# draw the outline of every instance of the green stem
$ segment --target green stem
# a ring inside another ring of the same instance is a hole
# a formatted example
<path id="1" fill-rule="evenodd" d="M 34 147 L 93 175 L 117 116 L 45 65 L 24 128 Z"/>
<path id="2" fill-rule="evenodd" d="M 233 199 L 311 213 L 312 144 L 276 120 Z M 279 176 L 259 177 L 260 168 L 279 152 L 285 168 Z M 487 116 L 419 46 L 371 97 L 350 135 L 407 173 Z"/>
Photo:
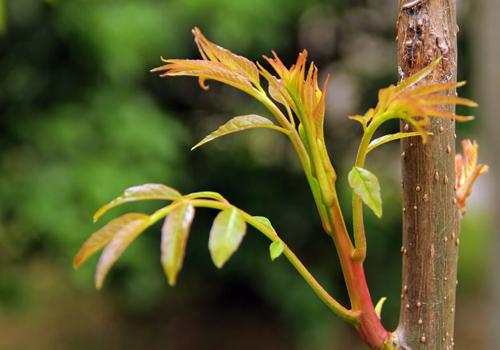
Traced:
<path id="1" fill-rule="evenodd" d="M 320 142 L 316 140 L 311 150 L 313 161 L 320 184 L 323 202 L 328 211 L 328 217 L 333 231 L 331 235 L 334 241 L 341 265 L 351 303 L 351 309 L 356 312 L 360 312 L 359 321 L 359 325 L 355 327 L 365 342 L 375 349 L 381 348 L 388 335 L 376 313 L 370 295 L 363 267 L 361 262 L 353 258 L 352 254 L 354 250 L 352 242 L 343 218 L 335 187 L 335 174 L 326 150 L 324 143 Z M 373 134 L 380 124 L 374 123 L 369 129 L 368 134 L 363 141 L 359 160 L 360 164 L 364 164 L 364 160 L 366 156 L 366 149 Z M 363 224 L 361 220 L 361 228 Z"/>
<path id="2" fill-rule="evenodd" d="M 361 197 L 354 192 L 353 191 L 352 199 L 353 221 L 353 232 L 355 244 L 355 248 L 352 252 L 352 257 L 357 261 L 363 263 L 366 257 L 367 246 L 366 239 L 366 235 L 364 226 L 363 207 L 363 203 Z M 374 115 L 374 118 L 369 126 L 364 129 L 364 133 L 359 146 L 355 163 L 355 167 L 364 168 L 367 155 L 369 151 L 369 145 L 375 132 L 378 128 L 386 119 L 382 116 L 378 117 Z"/>
<path id="3" fill-rule="evenodd" d="M 325 231 L 331 234 L 332 229 L 328 219 L 328 215 L 321 198 L 321 192 L 315 178 L 312 174 L 312 167 L 309 155 L 296 129 L 289 122 L 278 107 L 264 94 L 255 96 L 273 115 L 280 124 L 289 131 L 289 138 L 298 156 L 300 162 L 303 168 L 310 187 Z"/>
<path id="4" fill-rule="evenodd" d="M 272 114 L 276 119 L 281 126 L 285 129 L 288 130 L 292 129 L 292 125 L 290 121 L 288 119 L 282 112 L 269 98 L 265 93 L 251 94 L 255 98 L 265 106 Z"/>
<path id="5" fill-rule="evenodd" d="M 307 270 L 303 270 L 300 261 L 295 261 L 294 256 L 286 255 L 289 260 L 320 297 L 337 314 L 346 320 L 355 315 L 355 326 L 365 342 L 375 349 L 380 348 L 388 336 L 387 332 L 376 315 L 367 284 L 362 263 L 353 258 L 352 254 L 355 250 L 343 218 L 335 187 L 336 175 L 327 152 L 324 142 L 323 135 L 316 136 L 317 131 L 312 128 L 302 110 L 298 108 L 298 117 L 302 123 L 308 143 L 307 151 L 303 141 L 295 128 L 291 128 L 289 137 L 304 168 L 306 176 L 310 186 L 325 230 L 333 239 L 340 261 L 351 305 L 351 311 L 342 306 L 334 300 L 325 299 L 328 294 L 323 293 L 319 285 L 306 274 Z M 273 114 L 280 114 L 282 121 L 285 117 L 270 99 L 266 105 Z M 370 135 L 363 144 L 363 148 L 368 147 L 371 137 L 378 126 L 372 125 L 370 129 Z M 366 156 L 366 151 L 362 151 L 363 155 L 363 163 Z"/>
<path id="6" fill-rule="evenodd" d="M 330 295 L 321 285 L 307 269 L 299 259 L 279 236 L 274 229 L 265 224 L 251 215 L 240 209 L 238 210 L 248 224 L 254 227 L 272 241 L 281 241 L 284 247 L 284 255 L 323 302 L 337 315 L 347 321 L 355 325 L 358 323 L 359 317 L 359 312 L 347 309 Z M 222 210 L 234 207 L 230 204 L 206 199 L 194 199 L 190 201 L 193 206 Z"/>

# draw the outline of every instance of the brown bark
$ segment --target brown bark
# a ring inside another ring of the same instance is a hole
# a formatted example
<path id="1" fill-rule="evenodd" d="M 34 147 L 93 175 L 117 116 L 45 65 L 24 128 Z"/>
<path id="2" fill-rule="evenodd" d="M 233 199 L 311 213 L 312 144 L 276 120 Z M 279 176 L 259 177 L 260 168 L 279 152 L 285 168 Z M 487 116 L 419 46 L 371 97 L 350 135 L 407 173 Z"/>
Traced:
<path id="1" fill-rule="evenodd" d="M 400 323 L 395 334 L 401 347 L 414 350 L 427 349 L 439 350 L 452 349 L 454 344 L 453 334 L 454 330 L 456 279 L 459 238 L 459 213 L 456 205 L 454 185 L 455 173 L 454 165 L 455 151 L 455 124 L 452 120 L 434 119 L 428 129 L 434 134 L 426 145 L 418 138 L 404 139 L 401 143 L 402 154 L 403 198 L 403 242 L 402 246 L 403 260 L 402 294 Z M 456 82 L 457 54 L 455 0 L 425 0 L 417 1 L 401 0 L 398 24 L 397 48 L 400 79 L 405 78 L 430 64 L 433 60 L 443 56 L 438 68 L 426 82 Z M 406 123 L 401 123 L 402 131 L 407 131 L 409 127 Z M 449 105 L 441 107 L 454 111 Z M 448 93 L 455 94 L 455 90 Z"/>

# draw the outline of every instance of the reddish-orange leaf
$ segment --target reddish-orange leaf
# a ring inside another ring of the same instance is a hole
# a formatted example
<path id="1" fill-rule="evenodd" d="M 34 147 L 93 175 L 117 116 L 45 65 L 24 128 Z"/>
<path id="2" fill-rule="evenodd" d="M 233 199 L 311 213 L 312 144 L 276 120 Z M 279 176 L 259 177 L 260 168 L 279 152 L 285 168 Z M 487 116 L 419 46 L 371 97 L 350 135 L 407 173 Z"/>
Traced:
<path id="1" fill-rule="evenodd" d="M 250 81 L 257 86 L 259 85 L 259 73 L 255 64 L 249 60 L 242 56 L 234 54 L 230 51 L 211 42 L 205 37 L 199 29 L 195 27 L 193 30 L 193 34 L 195 38 L 195 41 L 203 58 L 222 63 L 228 68 L 246 77 Z"/>
<path id="2" fill-rule="evenodd" d="M 104 247 L 107 243 L 111 241 L 116 234 L 122 230 L 135 225 L 143 219 L 148 217 L 146 215 L 137 213 L 129 213 L 113 220 L 99 230 L 92 234 L 83 244 L 73 260 L 73 265 L 75 269 L 79 268 L 87 259 Z"/>
<path id="3" fill-rule="evenodd" d="M 131 213 L 122 216 L 114 220 L 104 227 L 102 230 L 106 229 L 113 232 L 113 237 L 102 253 L 97 265 L 95 279 L 96 288 L 101 289 L 105 278 L 112 266 L 130 244 L 145 228 L 149 217 L 150 216 L 138 213 Z"/>
<path id="4" fill-rule="evenodd" d="M 164 72 L 160 77 L 173 76 L 191 76 L 198 77 L 203 81 L 208 79 L 215 80 L 234 87 L 249 93 L 254 89 L 248 80 L 243 76 L 228 69 L 227 67 L 220 63 L 201 60 L 179 60 L 164 60 L 167 64 L 150 71 L 155 72 Z M 207 88 L 202 83 L 202 88 Z"/>
<path id="5" fill-rule="evenodd" d="M 478 152 L 479 145 L 475 141 L 463 140 L 462 143 L 463 155 L 457 154 L 455 159 L 456 181 L 455 185 L 457 189 L 456 195 L 458 208 L 464 213 L 467 198 L 471 195 L 473 186 L 478 177 L 488 171 L 488 166 L 483 164 L 477 164 Z"/>

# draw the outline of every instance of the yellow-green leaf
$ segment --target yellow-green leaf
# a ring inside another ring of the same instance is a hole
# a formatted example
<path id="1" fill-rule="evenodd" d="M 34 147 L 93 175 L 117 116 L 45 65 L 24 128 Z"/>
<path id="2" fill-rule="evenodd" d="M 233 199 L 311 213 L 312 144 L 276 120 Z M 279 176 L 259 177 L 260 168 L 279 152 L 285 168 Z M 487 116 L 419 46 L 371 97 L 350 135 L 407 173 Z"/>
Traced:
<path id="1" fill-rule="evenodd" d="M 194 218 L 195 211 L 194 208 L 190 202 L 187 201 L 180 204 L 170 212 L 165 220 L 162 228 L 161 251 L 161 262 L 169 283 L 171 286 L 175 285 L 178 274 L 182 267 L 185 254 L 186 245 L 191 225 Z"/>
<path id="2" fill-rule="evenodd" d="M 271 243 L 269 247 L 270 255 L 272 261 L 276 260 L 279 256 L 281 256 L 284 250 L 284 246 L 282 241 L 278 240 Z"/>
<path id="3" fill-rule="evenodd" d="M 130 213 L 113 220 L 99 230 L 92 234 L 83 244 L 73 260 L 73 265 L 75 269 L 79 268 L 86 260 L 105 246 L 108 242 L 112 240 L 115 234 L 129 225 L 135 225 L 135 222 L 141 220 L 145 215 L 142 214 Z"/>
<path id="4" fill-rule="evenodd" d="M 423 134 L 420 132 L 409 132 L 405 133 L 399 132 L 400 133 L 385 135 L 374 140 L 370 142 L 367 152 L 371 151 L 377 147 L 389 142 L 400 139 L 416 136 L 420 136 Z M 425 133 L 428 135 L 432 135 L 433 134 L 429 132 Z"/>
<path id="5" fill-rule="evenodd" d="M 245 115 L 235 117 L 226 123 L 210 134 L 193 147 L 191 150 L 194 150 L 202 145 L 222 136 L 233 133 L 254 128 L 267 128 L 272 129 L 286 133 L 288 132 L 286 130 L 276 125 L 268 119 L 258 115 Z"/>
<path id="6" fill-rule="evenodd" d="M 379 219 L 382 215 L 382 203 L 380 187 L 377 177 L 369 171 L 360 167 L 353 167 L 348 176 L 348 181 L 352 189 L 375 214 Z"/>
<path id="7" fill-rule="evenodd" d="M 218 268 L 222 268 L 222 267 L 236 251 L 241 243 L 246 231 L 246 223 L 237 208 L 230 208 L 222 211 L 217 215 L 214 221 L 210 232 L 209 243 L 209 249 L 213 262 Z"/>
<path id="8" fill-rule="evenodd" d="M 375 312 L 378 318 L 381 319 L 381 314 L 383 306 L 387 299 L 387 297 L 382 297 L 377 303 L 375 307 Z"/>
<path id="9" fill-rule="evenodd" d="M 126 189 L 122 195 L 98 209 L 93 218 L 94 222 L 95 222 L 110 209 L 127 202 L 146 200 L 174 200 L 180 197 L 181 195 L 177 190 L 162 184 L 145 184 L 131 187 Z"/>
<path id="10" fill-rule="evenodd" d="M 84 260 L 96 251 L 106 243 L 105 241 L 112 237 L 109 243 L 104 250 L 99 259 L 96 270 L 95 279 L 96 288 L 101 289 L 105 278 L 112 266 L 134 239 L 138 237 L 143 231 L 147 227 L 149 216 L 144 214 L 136 213 L 130 213 L 113 220 L 89 239 L 84 245 L 88 244 L 85 251 L 80 258 Z M 82 260 L 78 262 L 81 264 Z"/>
<path id="11" fill-rule="evenodd" d="M 262 216 L 253 216 L 253 217 L 261 222 L 270 228 L 274 231 L 274 229 L 272 225 L 270 220 L 266 217 Z"/>

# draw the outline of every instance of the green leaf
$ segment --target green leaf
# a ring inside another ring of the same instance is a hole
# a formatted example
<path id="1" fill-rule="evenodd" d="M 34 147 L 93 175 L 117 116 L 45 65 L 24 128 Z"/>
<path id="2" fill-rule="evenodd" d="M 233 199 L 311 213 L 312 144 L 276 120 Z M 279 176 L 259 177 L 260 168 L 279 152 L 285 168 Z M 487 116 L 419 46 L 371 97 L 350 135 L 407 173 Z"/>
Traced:
<path id="1" fill-rule="evenodd" d="M 387 297 L 382 297 L 377 303 L 375 307 L 375 312 L 379 319 L 381 319 L 381 315 L 382 309 L 384 304 L 387 299 Z"/>
<path id="2" fill-rule="evenodd" d="M 146 200 L 175 200 L 182 196 L 177 190 L 162 184 L 144 184 L 142 185 L 134 186 L 126 189 L 122 195 L 114 200 L 98 209 L 93 218 L 94 222 L 95 222 L 110 209 L 127 202 Z"/>
<path id="3" fill-rule="evenodd" d="M 246 232 L 246 222 L 236 208 L 230 208 L 222 211 L 217 215 L 214 221 L 210 232 L 209 243 L 209 248 L 213 262 L 219 269 L 225 264 L 238 248 Z"/>
<path id="4" fill-rule="evenodd" d="M 274 231 L 274 227 L 272 226 L 271 222 L 267 217 L 261 216 L 253 216 L 253 218 L 254 218 L 261 222 L 270 228 Z"/>
<path id="5" fill-rule="evenodd" d="M 377 178 L 374 174 L 363 168 L 359 167 L 353 167 L 348 176 L 348 180 L 351 187 L 354 191 L 363 201 L 375 214 L 379 219 L 382 215 L 382 204 L 380 186 Z"/>
<path id="6" fill-rule="evenodd" d="M 74 264 L 78 266 L 91 255 L 104 245 L 111 239 L 109 243 L 104 250 L 99 259 L 96 270 L 95 279 L 95 284 L 97 289 L 101 289 L 105 278 L 112 266 L 118 259 L 124 251 L 143 231 L 147 227 L 149 216 L 144 214 L 136 213 L 130 213 L 113 220 L 104 227 L 89 238 L 75 258 Z"/>
<path id="7" fill-rule="evenodd" d="M 409 137 L 417 136 L 421 136 L 423 132 L 419 132 L 417 131 L 415 132 L 411 132 L 403 133 L 401 132 L 393 134 L 385 135 L 374 140 L 370 142 L 369 147 L 368 145 L 367 153 L 380 146 L 384 144 L 392 141 Z M 426 134 L 430 136 L 433 134 L 429 132 Z"/>
<path id="8" fill-rule="evenodd" d="M 111 241 L 118 231 L 122 230 L 126 225 L 133 225 L 133 222 L 142 218 L 143 214 L 130 213 L 113 220 L 99 230 L 92 234 L 84 243 L 73 259 L 73 266 L 76 270 L 89 258 L 105 246 L 110 241 Z"/>
<path id="9" fill-rule="evenodd" d="M 268 119 L 258 115 L 246 115 L 235 117 L 229 121 L 207 136 L 193 147 L 191 150 L 194 150 L 202 145 L 222 136 L 233 133 L 254 128 L 267 128 L 276 130 L 287 134 L 288 132 L 284 129 L 274 124 Z"/>
<path id="10" fill-rule="evenodd" d="M 194 218 L 195 210 L 191 203 L 187 201 L 179 203 L 177 207 L 170 212 L 165 220 L 162 228 L 161 251 L 161 262 L 169 283 L 171 286 L 175 285 L 178 274 L 182 267 L 185 254 L 186 245 L 191 225 Z"/>
<path id="11" fill-rule="evenodd" d="M 269 247 L 270 255 L 272 261 L 276 260 L 283 252 L 284 250 L 284 246 L 282 241 L 275 241 L 271 243 Z"/>

